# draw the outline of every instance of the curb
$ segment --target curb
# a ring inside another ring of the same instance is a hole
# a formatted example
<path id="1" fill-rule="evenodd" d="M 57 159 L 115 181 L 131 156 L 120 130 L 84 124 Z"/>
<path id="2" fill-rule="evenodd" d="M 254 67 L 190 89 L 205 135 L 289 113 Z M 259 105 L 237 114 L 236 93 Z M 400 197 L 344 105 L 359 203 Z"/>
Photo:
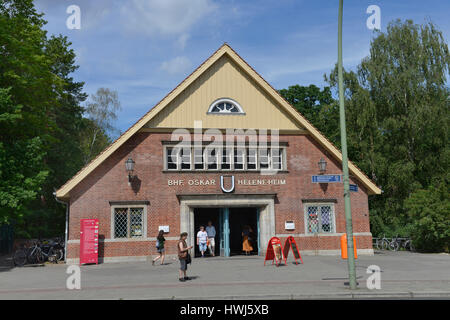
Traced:
<path id="1" fill-rule="evenodd" d="M 253 295 L 237 296 L 233 295 L 227 296 L 212 296 L 204 297 L 200 296 L 194 297 L 190 296 L 188 297 L 174 297 L 176 296 L 155 299 L 149 298 L 144 300 L 305 300 L 350 299 L 424 299 L 437 298 L 450 299 L 450 292 L 437 291 L 435 292 L 406 292 L 401 292 L 366 293 L 353 293 L 317 294 L 306 294 L 302 295 L 294 294 L 288 295 L 284 294 L 278 295 Z"/>

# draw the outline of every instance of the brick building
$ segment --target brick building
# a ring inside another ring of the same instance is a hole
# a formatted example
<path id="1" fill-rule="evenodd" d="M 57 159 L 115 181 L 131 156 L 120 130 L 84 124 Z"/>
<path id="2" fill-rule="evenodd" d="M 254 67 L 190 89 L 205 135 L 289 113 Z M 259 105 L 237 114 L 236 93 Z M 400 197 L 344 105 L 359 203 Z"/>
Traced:
<path id="1" fill-rule="evenodd" d="M 211 219 L 216 228 L 216 254 L 227 256 L 241 253 L 241 233 L 244 226 L 250 226 L 254 231 L 254 253 L 263 255 L 272 236 L 278 236 L 282 241 L 291 234 L 295 238 L 302 254 L 339 254 L 339 238 L 345 231 L 341 156 L 340 151 L 290 105 L 228 45 L 224 44 L 189 76 L 105 150 L 56 192 L 58 198 L 69 203 L 67 254 L 67 262 L 76 262 L 79 256 L 80 218 L 99 218 L 99 261 L 144 260 L 155 251 L 155 241 L 159 228 L 166 229 L 166 253 L 176 254 L 176 243 L 181 231 L 189 232 L 188 243 L 195 244 L 194 234 Z M 373 254 L 369 223 L 368 195 L 381 193 L 380 189 L 353 164 L 349 162 L 350 182 L 357 190 L 351 193 L 353 227 L 359 254 Z M 331 178 L 331 174 L 336 180 L 320 184 L 320 177 Z M 127 159 L 135 165 L 131 173 L 126 170 Z M 326 170 L 319 170 L 319 161 L 326 162 Z"/>

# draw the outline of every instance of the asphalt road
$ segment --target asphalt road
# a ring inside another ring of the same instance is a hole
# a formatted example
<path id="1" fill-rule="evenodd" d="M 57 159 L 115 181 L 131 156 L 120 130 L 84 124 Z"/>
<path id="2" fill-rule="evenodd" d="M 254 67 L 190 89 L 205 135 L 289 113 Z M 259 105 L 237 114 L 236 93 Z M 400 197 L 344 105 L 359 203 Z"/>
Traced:
<path id="1" fill-rule="evenodd" d="M 98 265 L 86 265 L 81 267 L 81 289 L 68 290 L 66 286 L 67 279 L 70 275 L 66 273 L 68 266 L 63 264 L 16 268 L 11 268 L 5 260 L 0 269 L 0 299 L 353 299 L 382 299 L 386 298 L 401 299 L 450 299 L 450 254 L 422 254 L 406 252 L 377 252 L 374 256 L 359 256 L 356 263 L 357 277 L 359 285 L 357 290 L 350 290 L 345 284 L 347 280 L 347 263 L 339 257 L 331 256 L 303 256 L 304 264 L 294 265 L 292 255 L 288 260 L 288 264 L 277 267 L 268 262 L 264 265 L 263 257 L 252 256 L 248 257 L 243 256 L 227 258 L 220 257 L 206 258 L 196 258 L 189 267 L 188 274 L 193 279 L 184 283 L 178 281 L 179 260 L 167 259 L 165 265 L 152 266 L 150 262 L 109 263 Z M 368 289 L 366 283 L 371 273 L 366 270 L 372 265 L 380 266 L 381 289 Z"/>

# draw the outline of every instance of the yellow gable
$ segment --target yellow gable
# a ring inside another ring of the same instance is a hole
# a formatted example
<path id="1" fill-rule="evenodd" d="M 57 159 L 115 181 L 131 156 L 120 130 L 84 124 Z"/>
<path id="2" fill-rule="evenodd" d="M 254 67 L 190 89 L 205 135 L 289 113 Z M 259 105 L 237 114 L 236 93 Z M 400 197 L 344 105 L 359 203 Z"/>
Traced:
<path id="1" fill-rule="evenodd" d="M 274 129 L 296 131 L 302 130 L 302 126 L 285 112 L 281 105 L 277 102 L 266 92 L 243 70 L 231 58 L 228 54 L 224 54 L 172 101 L 144 126 L 144 128 L 193 128 L 195 120 L 201 120 L 203 128 L 211 128 L 266 129 Z M 212 103 L 220 98 L 228 98 L 234 100 L 242 107 L 244 114 L 208 114 L 208 110 Z"/>
<path id="2" fill-rule="evenodd" d="M 59 189 L 56 192 L 56 197 L 62 199 L 70 199 L 70 191 L 122 145 L 135 134 L 143 130 L 163 130 L 181 128 L 193 128 L 195 120 L 202 120 L 202 128 L 212 128 L 225 129 L 229 128 L 248 129 L 279 129 L 281 134 L 284 131 L 309 134 L 333 156 L 339 161 L 343 160 L 339 150 L 314 127 L 292 106 L 285 100 L 230 47 L 225 43 L 209 58 L 190 75 L 107 148 Z M 221 98 L 229 98 L 236 101 L 242 108 L 245 114 L 237 115 L 216 115 L 207 113 L 210 106 L 214 101 Z M 349 168 L 350 174 L 358 178 L 368 190 L 368 194 L 380 194 L 381 190 L 349 160 Z"/>

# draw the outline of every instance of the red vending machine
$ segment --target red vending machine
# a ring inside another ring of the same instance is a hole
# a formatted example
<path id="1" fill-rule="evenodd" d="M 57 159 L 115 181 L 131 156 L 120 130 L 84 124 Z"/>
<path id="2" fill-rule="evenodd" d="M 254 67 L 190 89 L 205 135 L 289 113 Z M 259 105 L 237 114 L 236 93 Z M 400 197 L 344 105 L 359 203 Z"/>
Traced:
<path id="1" fill-rule="evenodd" d="M 99 224 L 98 219 L 81 219 L 80 234 L 80 265 L 83 264 L 93 263 L 98 264 L 98 242 Z"/>

